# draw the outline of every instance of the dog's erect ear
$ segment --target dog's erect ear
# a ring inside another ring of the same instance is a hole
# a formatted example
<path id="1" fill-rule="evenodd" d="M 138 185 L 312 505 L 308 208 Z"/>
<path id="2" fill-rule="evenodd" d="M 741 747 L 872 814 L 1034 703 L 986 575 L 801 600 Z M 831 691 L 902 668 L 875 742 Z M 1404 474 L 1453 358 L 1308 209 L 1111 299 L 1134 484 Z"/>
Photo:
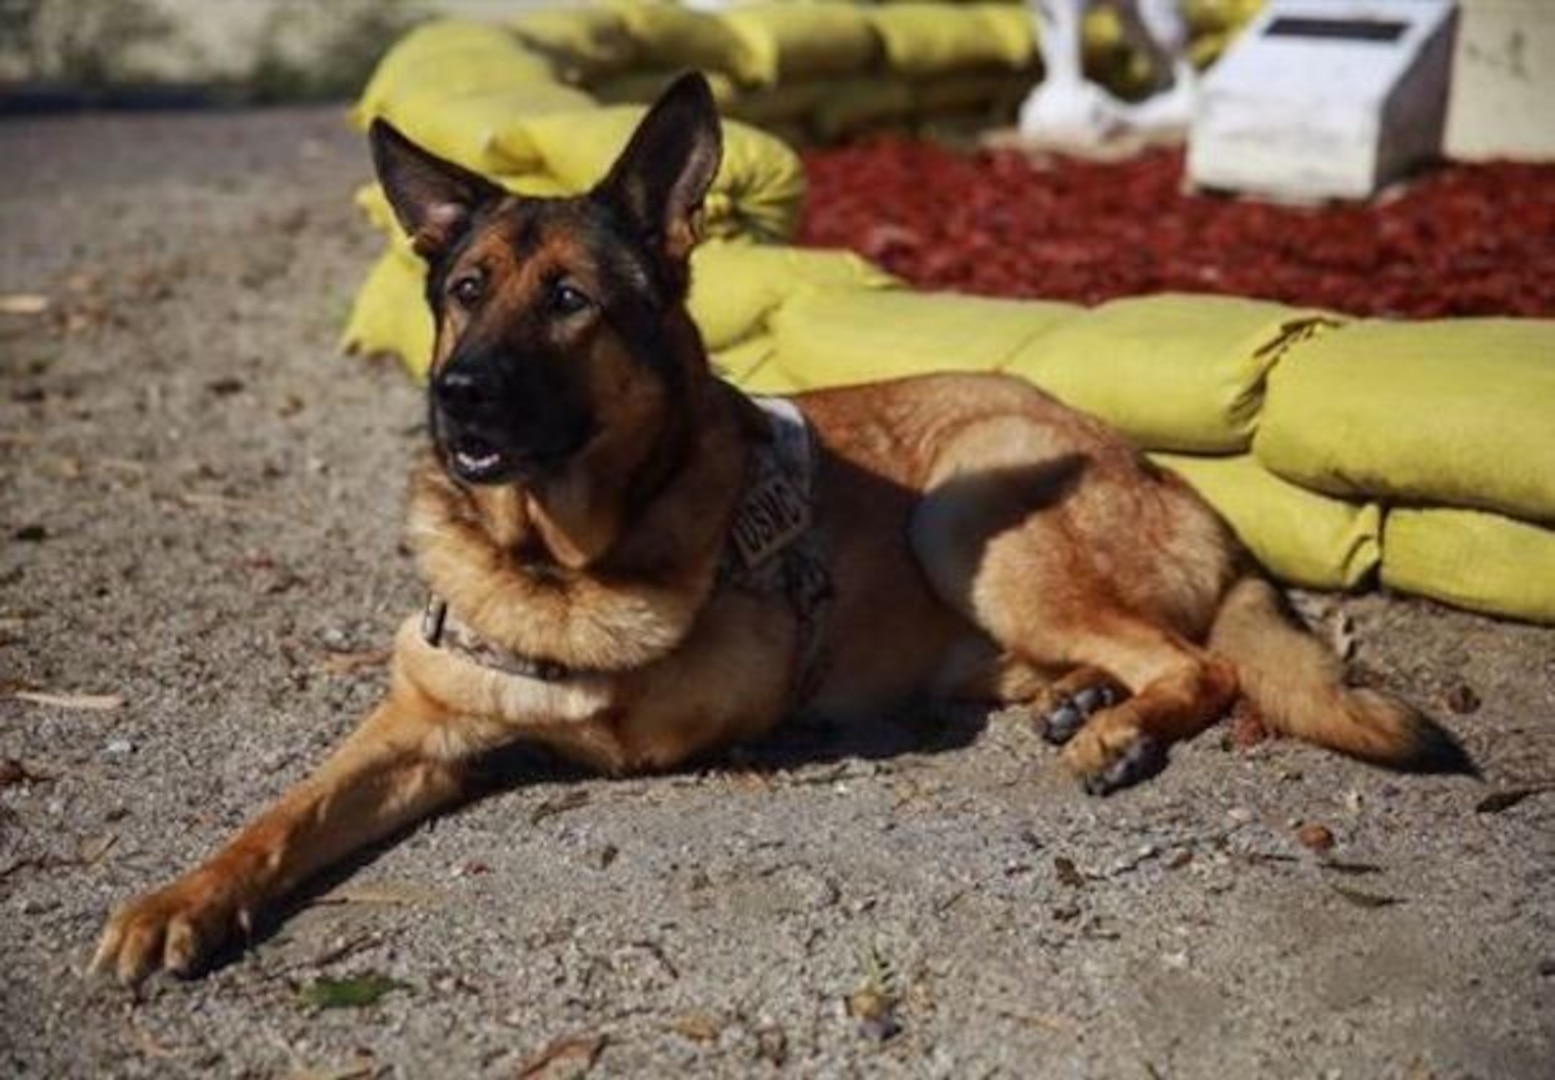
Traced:
<path id="1" fill-rule="evenodd" d="M 434 260 L 460 236 L 479 207 L 502 198 L 504 190 L 477 174 L 425 151 L 384 119 L 374 119 L 369 132 L 371 151 L 377 175 L 397 218 L 410 237 L 417 253 Z"/>
<path id="2" fill-rule="evenodd" d="M 605 179 L 595 188 L 595 195 L 621 208 L 646 241 L 676 263 L 687 258 L 696 241 L 697 217 L 721 162 L 722 142 L 719 115 L 709 86 L 702 74 L 694 72 L 679 77 L 649 110 Z"/>

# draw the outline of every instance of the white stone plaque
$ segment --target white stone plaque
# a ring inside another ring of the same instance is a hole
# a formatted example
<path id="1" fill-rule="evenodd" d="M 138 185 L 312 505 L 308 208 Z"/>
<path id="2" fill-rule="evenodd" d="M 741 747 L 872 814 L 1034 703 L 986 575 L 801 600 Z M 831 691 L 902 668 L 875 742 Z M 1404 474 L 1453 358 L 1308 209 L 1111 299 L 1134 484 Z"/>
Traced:
<path id="1" fill-rule="evenodd" d="M 1271 0 L 1203 82 L 1190 134 L 1187 169 L 1189 180 L 1198 187 L 1242 191 L 1282 199 L 1364 198 L 1441 150 L 1457 13 L 1454 0 Z"/>

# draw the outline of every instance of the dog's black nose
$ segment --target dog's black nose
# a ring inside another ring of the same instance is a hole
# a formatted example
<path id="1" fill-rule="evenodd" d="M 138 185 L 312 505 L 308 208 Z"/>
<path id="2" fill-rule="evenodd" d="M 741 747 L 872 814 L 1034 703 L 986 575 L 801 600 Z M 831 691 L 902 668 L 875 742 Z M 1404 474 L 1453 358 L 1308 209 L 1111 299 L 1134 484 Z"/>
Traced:
<path id="1" fill-rule="evenodd" d="M 476 370 L 464 365 L 451 364 L 437 374 L 432 382 L 432 391 L 438 406 L 451 416 L 459 418 L 469 418 L 479 410 L 483 401 L 489 397 L 488 381 Z"/>

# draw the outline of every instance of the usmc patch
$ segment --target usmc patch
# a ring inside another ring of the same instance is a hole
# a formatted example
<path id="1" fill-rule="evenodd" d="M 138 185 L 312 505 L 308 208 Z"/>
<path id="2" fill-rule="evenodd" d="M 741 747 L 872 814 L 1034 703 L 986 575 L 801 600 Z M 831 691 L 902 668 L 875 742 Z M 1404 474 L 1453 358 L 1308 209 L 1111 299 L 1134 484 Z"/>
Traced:
<path id="1" fill-rule="evenodd" d="M 749 490 L 731 527 L 731 538 L 746 568 L 757 568 L 810 528 L 810 503 L 780 470 L 772 469 L 765 472 Z"/>

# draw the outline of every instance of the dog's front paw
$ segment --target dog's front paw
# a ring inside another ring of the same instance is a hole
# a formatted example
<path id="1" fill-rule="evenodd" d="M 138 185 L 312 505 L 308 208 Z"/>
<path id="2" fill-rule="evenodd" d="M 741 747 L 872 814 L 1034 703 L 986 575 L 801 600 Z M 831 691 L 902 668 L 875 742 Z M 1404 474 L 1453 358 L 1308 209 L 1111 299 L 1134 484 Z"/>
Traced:
<path id="1" fill-rule="evenodd" d="M 89 970 L 93 973 L 113 973 L 122 984 L 134 986 L 156 971 L 163 970 L 186 976 L 194 973 L 221 947 L 239 933 L 248 933 L 251 915 L 234 883 L 208 871 L 197 871 L 160 890 L 144 895 L 117 910 L 107 923 Z"/>
<path id="2" fill-rule="evenodd" d="M 1127 713 L 1127 705 L 1096 715 L 1067 743 L 1062 755 L 1063 762 L 1080 780 L 1086 791 L 1093 795 L 1105 795 L 1153 777 L 1165 768 L 1168 758 L 1166 742 L 1142 730 Z"/>

